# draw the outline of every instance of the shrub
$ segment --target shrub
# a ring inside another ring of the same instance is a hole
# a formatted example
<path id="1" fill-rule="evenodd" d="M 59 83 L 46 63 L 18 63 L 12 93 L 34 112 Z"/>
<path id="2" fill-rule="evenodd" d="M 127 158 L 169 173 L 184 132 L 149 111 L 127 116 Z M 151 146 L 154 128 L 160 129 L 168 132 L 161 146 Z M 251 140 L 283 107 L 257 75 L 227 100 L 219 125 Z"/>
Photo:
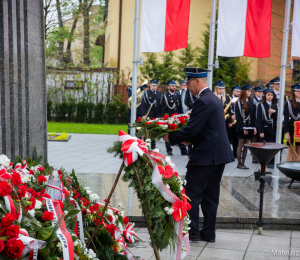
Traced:
<path id="1" fill-rule="evenodd" d="M 47 103 L 47 120 L 49 120 L 49 121 L 52 119 L 51 112 L 52 114 L 53 104 L 52 100 L 48 100 Z"/>
<path id="2" fill-rule="evenodd" d="M 87 103 L 86 103 L 82 101 L 77 104 L 77 111 L 76 122 L 85 122 L 85 120 L 87 117 Z"/>
<path id="3" fill-rule="evenodd" d="M 112 102 L 108 104 L 106 108 L 106 115 L 107 123 L 110 124 L 115 124 L 116 122 L 117 115 L 118 111 L 118 107 L 116 103 L 114 102 Z"/>
<path id="4" fill-rule="evenodd" d="M 103 103 L 97 103 L 99 104 L 95 105 L 94 110 L 94 122 L 97 123 L 103 123 L 103 119 L 104 109 L 105 107 Z"/>
<path id="5" fill-rule="evenodd" d="M 87 123 L 92 123 L 93 121 L 93 116 L 94 112 L 95 104 L 90 102 L 90 103 L 85 104 L 87 105 Z"/>

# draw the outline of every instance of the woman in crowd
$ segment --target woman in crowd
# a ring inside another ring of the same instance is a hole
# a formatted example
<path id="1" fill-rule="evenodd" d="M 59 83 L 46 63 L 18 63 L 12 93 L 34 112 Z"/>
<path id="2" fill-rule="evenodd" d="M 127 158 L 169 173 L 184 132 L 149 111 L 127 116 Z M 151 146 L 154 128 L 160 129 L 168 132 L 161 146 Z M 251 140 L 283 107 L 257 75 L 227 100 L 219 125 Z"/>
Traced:
<path id="1" fill-rule="evenodd" d="M 236 130 L 238 137 L 238 143 L 237 154 L 238 164 L 237 168 L 242 169 L 250 169 L 245 166 L 245 162 L 247 154 L 247 148 L 243 146 L 249 142 L 253 134 L 256 134 L 256 130 L 255 125 L 253 114 L 254 111 L 253 104 L 251 101 L 251 85 L 246 85 L 241 88 L 242 90 L 238 100 L 235 105 L 236 120 L 237 122 Z"/>
<path id="2" fill-rule="evenodd" d="M 294 145 L 294 122 L 296 121 L 300 121 L 300 104 L 299 106 L 300 98 L 300 85 L 299 83 L 297 84 L 292 86 L 292 94 L 290 98 L 285 102 L 284 109 L 284 132 L 286 133 L 285 137 L 289 146 L 286 161 L 300 161 L 300 142 L 295 142 L 295 149 L 297 153 L 298 156 L 295 155 L 291 146 L 292 145 Z"/>
<path id="3" fill-rule="evenodd" d="M 276 127 L 278 108 L 277 103 L 275 99 L 275 94 L 273 90 L 274 89 L 266 89 L 264 92 L 264 97 L 263 95 L 262 101 L 257 107 L 257 114 L 256 123 L 257 129 L 259 133 L 261 143 L 262 142 L 276 142 Z M 270 163 L 274 164 L 274 157 Z M 266 168 L 266 172 L 268 172 L 267 167 Z"/>

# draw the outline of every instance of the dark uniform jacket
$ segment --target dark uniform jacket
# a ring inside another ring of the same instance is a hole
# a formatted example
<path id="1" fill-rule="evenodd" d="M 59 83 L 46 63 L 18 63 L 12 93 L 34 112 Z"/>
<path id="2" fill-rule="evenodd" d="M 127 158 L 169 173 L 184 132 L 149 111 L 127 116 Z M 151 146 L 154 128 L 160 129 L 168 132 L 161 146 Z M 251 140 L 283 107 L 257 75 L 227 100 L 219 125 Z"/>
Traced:
<path id="1" fill-rule="evenodd" d="M 242 101 L 236 101 L 235 106 L 235 112 L 237 124 L 236 128 L 236 132 L 239 133 L 243 133 L 244 128 L 247 127 L 255 127 L 255 123 L 253 103 L 251 101 L 247 101 L 248 109 L 245 113 L 245 122 L 241 113 L 241 112 L 243 113 L 244 108 L 241 102 Z M 239 104 L 241 104 L 241 109 L 240 111 Z M 247 116 L 251 115 L 250 116 L 250 117 Z"/>
<path id="2" fill-rule="evenodd" d="M 229 124 L 232 123 L 232 113 L 230 107 L 230 105 L 228 109 L 227 108 L 227 112 L 226 115 L 228 112 L 229 116 L 226 120 L 226 126 L 227 128 Z M 228 95 L 226 95 L 226 99 L 224 103 L 222 102 L 223 104 L 224 110 L 229 103 L 230 103 L 230 99 Z"/>
<path id="3" fill-rule="evenodd" d="M 277 110 L 276 111 L 276 112 L 270 115 L 268 112 L 270 108 L 270 107 L 267 102 L 264 103 L 262 103 L 258 104 L 257 109 L 256 126 L 258 130 L 259 133 L 264 133 L 266 137 L 267 136 L 276 136 L 276 126 L 278 109 L 276 104 L 271 104 L 271 109 Z M 262 108 L 263 106 L 264 110 Z"/>
<path id="4" fill-rule="evenodd" d="M 169 92 L 168 92 L 163 95 L 162 94 L 161 105 L 161 116 L 163 116 L 166 114 L 171 115 L 175 113 L 182 114 L 183 112 L 181 102 L 181 96 L 179 92 L 175 92 L 173 95 Z"/>
<path id="5" fill-rule="evenodd" d="M 275 93 L 274 95 L 275 99 L 275 103 L 278 104 L 279 102 L 279 95 L 278 97 Z M 284 96 L 284 102 L 288 101 L 287 100 L 287 98 L 285 94 Z"/>
<path id="6" fill-rule="evenodd" d="M 191 94 L 189 90 L 190 89 L 187 89 L 184 102 L 186 103 L 184 104 L 190 108 L 188 109 L 192 109 L 193 105 L 197 98 L 197 97 Z"/>
<path id="7" fill-rule="evenodd" d="M 151 89 L 150 89 L 144 92 L 141 104 L 141 115 L 144 116 L 148 113 L 148 111 L 152 103 L 153 103 L 153 105 L 149 114 L 148 115 L 149 119 L 161 117 L 160 116 L 161 114 L 160 110 L 160 106 L 161 100 L 162 95 L 160 91 L 156 90 L 156 94 L 155 95 Z"/>
<path id="8" fill-rule="evenodd" d="M 288 101 L 286 101 L 284 105 L 284 133 L 290 132 L 291 135 L 295 134 L 294 133 L 294 124 L 295 120 L 290 114 L 288 105 Z M 296 108 L 290 107 L 292 108 L 292 112 L 295 117 L 297 117 L 300 112 L 300 103 L 298 108 Z M 298 122 L 300 120 L 299 118 Z"/>
<path id="9" fill-rule="evenodd" d="M 190 118 L 186 127 L 179 131 L 170 134 L 169 137 L 170 144 L 173 145 L 183 142 L 193 142 L 193 150 L 189 161 L 186 167 L 195 166 L 219 165 L 229 163 L 235 160 L 233 155 L 226 132 L 226 129 L 224 117 L 224 111 L 222 102 L 212 93 L 210 89 L 205 88 L 195 102 L 192 111 Z"/>
<path id="10" fill-rule="evenodd" d="M 127 91 L 128 98 L 130 98 L 132 95 L 132 86 L 128 87 L 126 91 Z M 141 117 L 141 104 L 137 109 L 136 114 L 136 118 Z M 143 91 L 143 88 L 146 87 L 147 87 L 147 85 L 144 85 L 140 86 L 141 91 Z M 129 115 L 131 115 L 131 109 L 128 108 L 127 113 Z"/>

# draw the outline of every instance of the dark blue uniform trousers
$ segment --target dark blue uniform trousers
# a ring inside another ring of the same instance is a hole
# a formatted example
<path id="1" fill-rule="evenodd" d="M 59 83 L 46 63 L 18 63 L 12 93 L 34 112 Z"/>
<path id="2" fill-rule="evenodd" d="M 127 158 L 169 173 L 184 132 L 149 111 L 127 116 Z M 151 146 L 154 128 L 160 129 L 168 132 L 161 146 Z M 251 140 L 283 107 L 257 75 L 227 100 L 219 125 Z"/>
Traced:
<path id="1" fill-rule="evenodd" d="M 191 204 L 191 210 L 188 211 L 191 221 L 189 234 L 195 236 L 200 236 L 207 239 L 215 239 L 215 230 L 217 210 L 219 202 L 220 188 L 220 183 L 225 166 L 225 163 L 220 165 L 204 166 L 198 166 L 188 167 L 186 175 L 186 180 L 187 182 L 185 186 L 186 195 L 192 200 L 188 202 Z M 204 219 L 203 228 L 199 231 L 199 206 L 200 204 L 203 213 Z"/>

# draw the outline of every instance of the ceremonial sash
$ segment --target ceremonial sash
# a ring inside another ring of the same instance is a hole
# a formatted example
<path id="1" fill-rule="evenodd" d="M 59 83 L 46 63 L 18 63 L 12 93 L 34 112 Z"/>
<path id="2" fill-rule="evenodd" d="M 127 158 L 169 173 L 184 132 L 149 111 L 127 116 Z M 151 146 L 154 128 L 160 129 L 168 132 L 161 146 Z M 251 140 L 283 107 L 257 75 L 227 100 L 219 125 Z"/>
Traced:
<path id="1" fill-rule="evenodd" d="M 84 243 L 85 243 L 84 236 L 83 225 L 82 214 L 81 209 L 77 202 L 77 201 L 72 198 L 71 197 L 70 201 L 74 201 L 76 210 L 80 210 L 80 211 L 77 215 L 77 226 L 78 232 L 77 230 L 76 234 L 81 242 Z"/>

